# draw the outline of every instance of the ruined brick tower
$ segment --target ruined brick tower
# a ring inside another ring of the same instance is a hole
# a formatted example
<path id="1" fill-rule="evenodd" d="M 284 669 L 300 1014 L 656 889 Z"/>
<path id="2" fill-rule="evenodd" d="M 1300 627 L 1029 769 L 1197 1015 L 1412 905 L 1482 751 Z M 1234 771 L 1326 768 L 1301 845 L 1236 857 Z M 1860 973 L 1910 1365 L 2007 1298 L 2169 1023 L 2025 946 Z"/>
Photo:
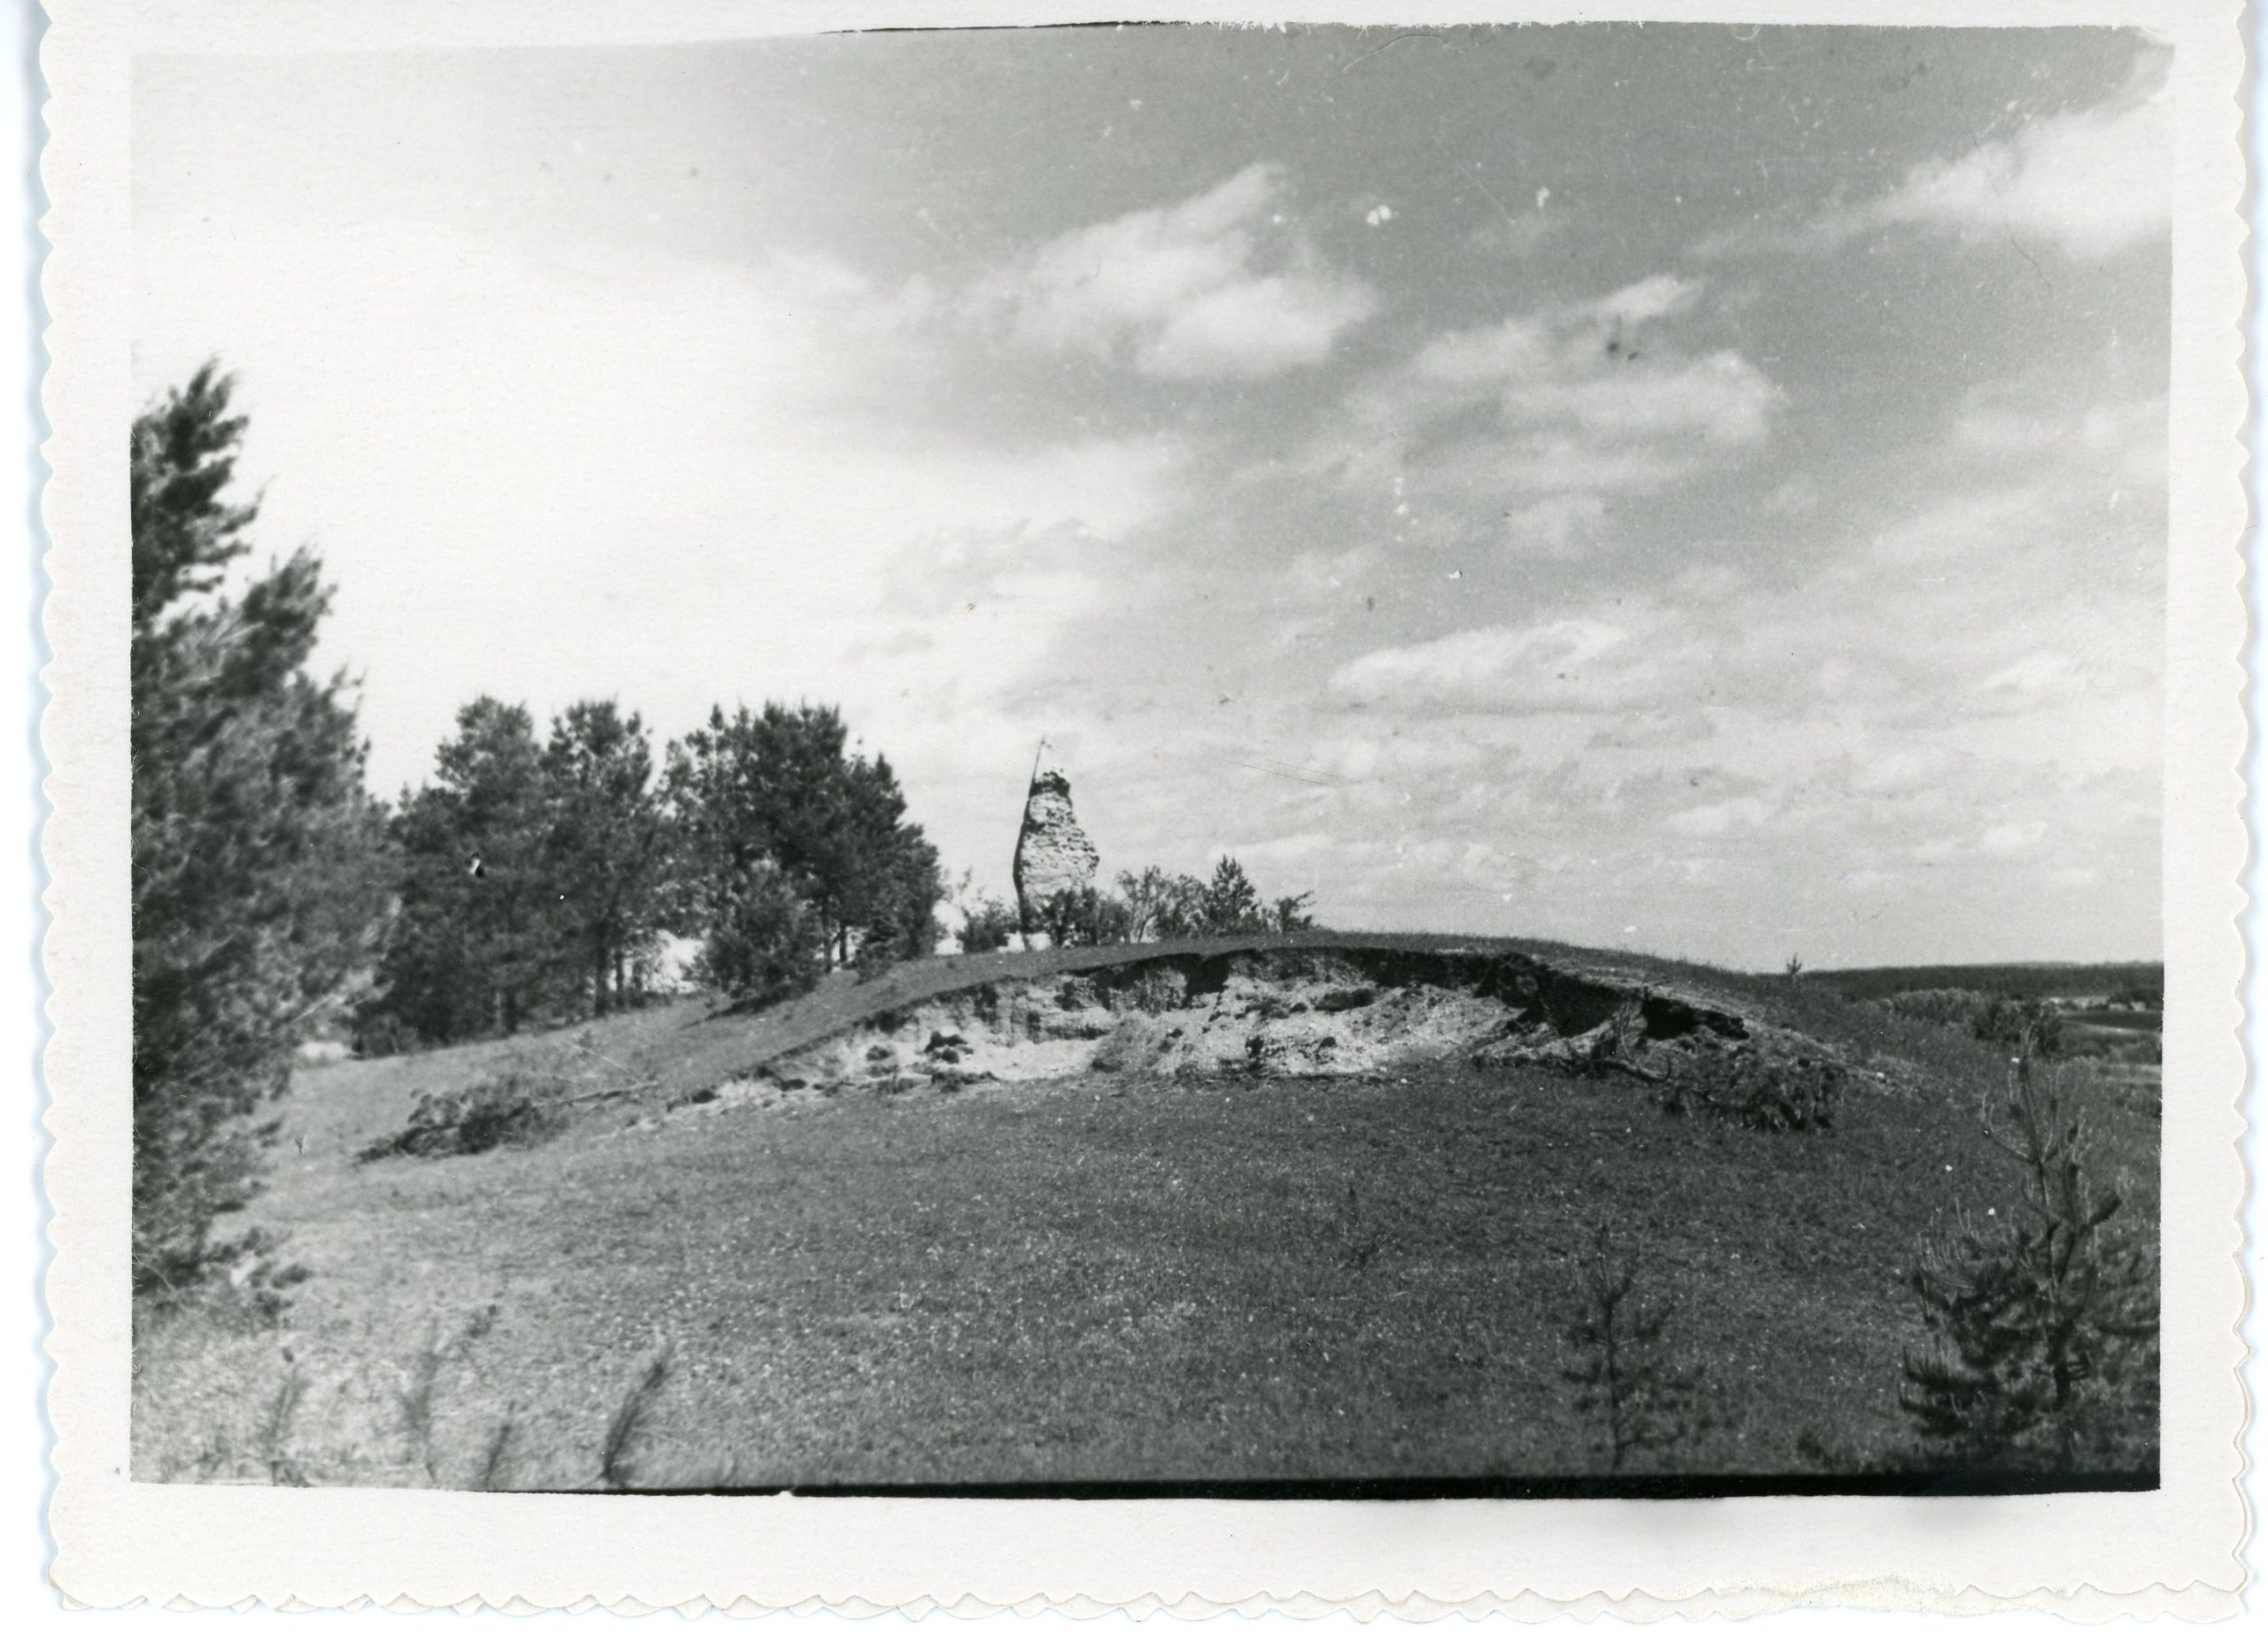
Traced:
<path id="1" fill-rule="evenodd" d="M 1079 825 L 1071 802 L 1069 781 L 1059 766 L 1045 758 L 1048 747 L 1044 740 L 1035 763 L 1014 859 L 1013 875 L 1021 929 L 1028 937 L 1038 927 L 1040 906 L 1055 895 L 1092 885 L 1099 856 Z"/>

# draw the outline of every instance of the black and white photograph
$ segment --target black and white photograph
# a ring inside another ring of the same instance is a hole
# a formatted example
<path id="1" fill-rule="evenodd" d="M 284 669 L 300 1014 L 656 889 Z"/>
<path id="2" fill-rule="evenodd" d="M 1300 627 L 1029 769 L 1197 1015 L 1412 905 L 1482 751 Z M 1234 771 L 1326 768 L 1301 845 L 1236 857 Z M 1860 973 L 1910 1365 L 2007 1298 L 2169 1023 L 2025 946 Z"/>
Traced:
<path id="1" fill-rule="evenodd" d="M 149 50 L 129 65 L 127 489 L 131 962 L 130 1483 L 536 1494 L 1088 1499 L 1581 1499 L 2153 1493 L 2161 1481 L 2169 789 L 2176 48 L 2146 28 L 1629 24 L 1247 27 L 1156 24 L 371 50 Z"/>
<path id="2" fill-rule="evenodd" d="M 144 55 L 133 63 L 131 197 L 132 1480 L 574 1492 L 1503 1498 L 2151 1490 L 2158 1481 L 2171 50 L 2140 29 L 1595 26 L 1036 27 L 540 49 Z"/>

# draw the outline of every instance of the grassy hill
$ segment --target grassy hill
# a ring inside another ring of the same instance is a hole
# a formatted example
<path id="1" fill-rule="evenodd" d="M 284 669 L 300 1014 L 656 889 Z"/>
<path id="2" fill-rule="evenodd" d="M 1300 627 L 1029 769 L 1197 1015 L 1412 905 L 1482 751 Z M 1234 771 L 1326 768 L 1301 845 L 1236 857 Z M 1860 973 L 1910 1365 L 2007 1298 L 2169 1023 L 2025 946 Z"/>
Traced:
<path id="1" fill-rule="evenodd" d="M 1531 941 L 1317 935 L 928 960 L 750 1015 L 692 999 L 553 1035 L 305 1070 L 287 1102 L 275 1183 L 253 1213 L 307 1270 L 281 1334 L 183 1319 L 138 1347 L 134 1467 L 139 1479 L 355 1481 L 475 1486 L 1089 1490 L 1251 1492 L 1355 1481 L 1378 1491 L 1538 1492 L 1604 1472 L 1598 1430 L 1565 1377 L 1576 1270 L 1603 1227 L 1668 1315 L 1674 1354 L 1705 1368 L 1705 1425 L 1612 1476 L 1836 1485 L 1901 1453 L 1898 1358 L 1922 1336 L 1906 1281 L 1922 1242 L 1951 1212 L 2008 1206 L 2016 1176 L 1974 1118 L 2007 1064 L 1970 1039 L 1856 1003 L 1829 987 Z M 1376 966 L 1520 955 L 1593 980 L 1666 991 L 1811 1038 L 1849 1065 L 1850 1084 L 1831 1129 L 1771 1132 L 1666 1114 L 1635 1079 L 1455 1060 L 1340 1077 L 1162 1079 L 1097 1070 L 913 1096 L 874 1090 L 707 1099 L 812 1042 L 975 987 L 1070 979 L 1113 966 L 1283 949 L 1356 951 Z M 512 1068 L 553 1074 L 582 1100 L 554 1141 L 467 1156 L 360 1162 L 417 1104 Z M 2093 1105 L 2127 1169 L 2135 1213 L 2155 1214 L 2155 1104 L 2106 1083 Z"/>

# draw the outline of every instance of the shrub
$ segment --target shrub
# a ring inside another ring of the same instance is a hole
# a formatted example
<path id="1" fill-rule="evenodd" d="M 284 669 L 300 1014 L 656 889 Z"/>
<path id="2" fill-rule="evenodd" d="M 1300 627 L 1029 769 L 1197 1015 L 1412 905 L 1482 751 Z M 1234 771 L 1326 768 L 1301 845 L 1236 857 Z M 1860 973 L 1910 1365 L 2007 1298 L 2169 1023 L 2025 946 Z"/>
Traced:
<path id="1" fill-rule="evenodd" d="M 825 958 L 818 920 L 776 864 L 763 861 L 742 871 L 711 926 L 696 966 L 701 978 L 738 1000 L 759 1006 L 809 991 L 823 972 Z"/>
<path id="2" fill-rule="evenodd" d="M 2060 1011 L 2046 1001 L 1999 997 L 1990 999 L 1970 1025 L 1978 1040 L 2014 1049 L 2027 1058 L 2052 1058 L 2063 1054 L 2063 1022 Z"/>
<path id="3" fill-rule="evenodd" d="M 1192 876 L 1170 874 L 1153 864 L 1138 874 L 1122 872 L 1117 879 L 1119 894 L 1128 910 L 1128 939 L 1131 941 L 1198 935 L 1202 929 L 1200 909 L 1205 884 Z"/>
<path id="4" fill-rule="evenodd" d="M 1806 1131 L 1829 1127 L 1846 1076 L 1842 1065 L 1833 1060 L 1734 1045 L 1711 1039 L 1697 1045 L 1685 1071 L 1662 1077 L 1656 1096 L 1658 1107 L 1674 1117 L 1692 1112 L 1757 1130 Z"/>
<path id="5" fill-rule="evenodd" d="M 1599 1225 L 1592 1251 L 1579 1259 L 1570 1313 L 1561 1333 L 1576 1360 L 1560 1371 L 1562 1378 L 1577 1387 L 1576 1408 L 1596 1418 L 1610 1451 L 1610 1469 L 1620 1471 L 1633 1453 L 1666 1449 L 1706 1428 L 1708 1421 L 1698 1402 L 1705 1366 L 1674 1362 L 1665 1336 L 1674 1306 L 1637 1291 L 1637 1264 L 1631 1255 L 1615 1251 L 1606 1225 Z"/>
<path id="6" fill-rule="evenodd" d="M 479 1081 L 461 1091 L 421 1094 L 403 1130 L 368 1146 L 358 1155 L 360 1161 L 369 1162 L 398 1155 L 439 1157 L 477 1154 L 506 1145 L 524 1147 L 537 1144 L 556 1134 L 565 1120 L 560 1081 L 513 1068 L 494 1078 Z"/>
<path id="7" fill-rule="evenodd" d="M 1894 1013 L 1917 1020 L 1966 1029 L 1972 1028 L 1990 1002 L 1987 996 L 1962 988 L 1920 989 L 1891 996 L 1882 1003 Z"/>
<path id="8" fill-rule="evenodd" d="M 1272 910 L 1276 929 L 1280 933 L 1290 933 L 1314 928 L 1316 923 L 1312 914 L 1308 911 L 1313 899 L 1312 891 L 1276 898 Z"/>
<path id="9" fill-rule="evenodd" d="M 1927 1446 L 1948 1462 L 1992 1468 L 2111 1468 L 2143 1467 L 2155 1461 L 2159 1359 L 2156 1258 L 2145 1230 L 2118 1222 L 2124 1197 L 2093 1174 L 2099 1164 L 2092 1134 L 2060 1071 L 2037 1070 L 2020 1063 L 2002 1099 L 1984 1116 L 1985 1136 L 2020 1164 L 2023 1188 L 2008 1206 L 1980 1221 L 1965 1213 L 1923 1251 L 1910 1281 L 1932 1340 L 1928 1352 L 1906 1356 L 1899 1400 Z"/>
<path id="10" fill-rule="evenodd" d="M 2031 1056 L 2053 1057 L 2063 1053 L 2063 1024 L 2061 1012 L 2048 1002 L 1950 988 L 1915 990 L 1892 996 L 1884 1003 L 1895 1013 L 1927 1022 L 1965 1029 L 1981 1041 Z"/>
<path id="11" fill-rule="evenodd" d="M 984 896 L 965 913 L 959 938 L 964 953 L 989 953 L 1006 948 L 1019 926 L 1015 910 L 996 899 Z"/>
<path id="12" fill-rule="evenodd" d="M 1130 916 L 1124 903 L 1089 886 L 1054 894 L 1039 905 L 1037 920 L 1052 947 L 1099 946 L 1129 941 Z"/>

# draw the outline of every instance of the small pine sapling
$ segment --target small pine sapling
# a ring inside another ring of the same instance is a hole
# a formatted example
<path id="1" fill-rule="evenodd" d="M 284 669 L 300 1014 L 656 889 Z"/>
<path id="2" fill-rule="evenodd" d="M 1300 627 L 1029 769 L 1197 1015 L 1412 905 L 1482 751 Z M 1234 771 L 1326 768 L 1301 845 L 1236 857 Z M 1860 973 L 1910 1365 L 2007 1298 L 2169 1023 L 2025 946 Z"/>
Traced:
<path id="1" fill-rule="evenodd" d="M 1562 1332 L 1576 1360 L 1560 1372 L 1577 1389 L 1576 1407 L 1595 1419 L 1609 1445 L 1611 1470 L 1620 1472 L 1633 1453 L 1666 1450 L 1706 1429 L 1709 1421 L 1700 1404 L 1704 1366 L 1677 1364 L 1672 1358 L 1664 1335 L 1674 1307 L 1638 1291 L 1635 1258 L 1614 1249 L 1606 1225 L 1600 1225 L 1591 1251 L 1579 1263 L 1573 1309 Z"/>
<path id="2" fill-rule="evenodd" d="M 2157 1266 L 2152 1246 L 2118 1220 L 2124 1197 L 2096 1177 L 2094 1143 L 2082 1112 L 2067 1102 L 2064 1074 L 2035 1071 L 2030 1060 L 2019 1060 L 2000 1106 L 1986 1111 L 1985 1135 L 2022 1166 L 2023 1190 L 2013 1208 L 1981 1221 L 1965 1213 L 1923 1251 L 1910 1281 L 1932 1340 L 1928 1352 L 1906 1356 L 1899 1399 L 1929 1449 L 1957 1464 L 1995 1468 L 2104 1468 L 2148 1464 L 2155 1453 L 2158 1358 Z"/>

